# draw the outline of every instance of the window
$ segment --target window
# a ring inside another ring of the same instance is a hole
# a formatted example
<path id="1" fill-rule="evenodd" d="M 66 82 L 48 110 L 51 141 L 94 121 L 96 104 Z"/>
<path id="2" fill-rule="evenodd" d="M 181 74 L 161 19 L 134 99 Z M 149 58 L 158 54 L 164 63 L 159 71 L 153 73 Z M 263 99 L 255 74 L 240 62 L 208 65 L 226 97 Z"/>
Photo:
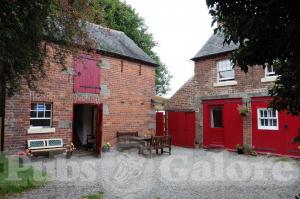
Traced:
<path id="1" fill-rule="evenodd" d="M 233 65 L 229 59 L 225 60 L 223 60 L 218 62 L 217 64 L 218 76 L 218 80 L 219 82 L 233 80 L 235 79 L 235 77 Z"/>
<path id="2" fill-rule="evenodd" d="M 33 103 L 31 104 L 30 121 L 30 126 L 33 127 L 42 127 L 46 128 L 51 127 L 52 123 L 52 104 L 50 103 Z"/>
<path id="3" fill-rule="evenodd" d="M 215 107 L 217 108 L 212 108 L 211 111 L 211 128 L 222 128 L 223 126 L 223 108 L 221 107 Z"/>
<path id="4" fill-rule="evenodd" d="M 267 62 L 265 65 L 265 77 L 276 76 L 276 75 L 273 65 L 269 65 Z"/>
<path id="5" fill-rule="evenodd" d="M 258 129 L 271 130 L 277 130 L 279 129 L 278 124 L 278 111 L 274 110 L 269 108 L 270 109 L 258 109 Z"/>

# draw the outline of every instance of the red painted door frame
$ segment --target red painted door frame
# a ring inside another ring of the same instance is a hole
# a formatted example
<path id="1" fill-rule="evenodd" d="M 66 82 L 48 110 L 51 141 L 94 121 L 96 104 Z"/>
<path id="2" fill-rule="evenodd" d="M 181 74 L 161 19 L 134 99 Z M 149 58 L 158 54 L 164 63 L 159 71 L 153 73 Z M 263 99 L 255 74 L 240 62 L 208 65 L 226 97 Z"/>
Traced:
<path id="1" fill-rule="evenodd" d="M 162 112 L 156 112 L 156 136 L 163 136 L 165 134 L 164 129 L 165 124 L 164 120 L 165 122 L 164 117 L 164 113 Z"/>
<path id="2" fill-rule="evenodd" d="M 96 107 L 97 107 L 97 120 L 96 137 L 96 144 L 97 146 L 96 151 L 97 155 L 101 156 L 102 142 L 102 137 L 103 119 L 103 104 L 84 103 L 83 103 L 74 103 L 73 105 L 72 122 L 72 141 L 74 144 L 74 120 L 75 122 L 74 113 L 75 107 L 81 105 L 90 105 Z"/>
<path id="3" fill-rule="evenodd" d="M 236 144 L 243 144 L 243 122 L 242 117 L 237 110 L 238 105 L 242 104 L 242 98 L 235 98 L 233 99 L 207 100 L 203 100 L 203 138 L 202 142 L 204 147 L 218 147 L 225 148 L 231 150 L 235 150 Z M 223 107 L 223 129 L 221 128 L 219 129 L 211 128 L 211 109 L 215 107 Z M 220 133 L 219 137 L 215 137 L 214 133 Z M 221 134 L 223 130 L 223 139 Z"/>

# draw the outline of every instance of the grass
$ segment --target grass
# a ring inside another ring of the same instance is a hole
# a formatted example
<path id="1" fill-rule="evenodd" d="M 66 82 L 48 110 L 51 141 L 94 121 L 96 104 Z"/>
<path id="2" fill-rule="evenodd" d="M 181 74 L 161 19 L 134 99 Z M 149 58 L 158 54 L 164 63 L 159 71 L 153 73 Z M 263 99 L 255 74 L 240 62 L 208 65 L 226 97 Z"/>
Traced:
<path id="1" fill-rule="evenodd" d="M 47 181 L 47 176 L 44 172 L 36 170 L 31 167 L 29 167 L 25 166 L 23 170 L 19 168 L 19 163 L 16 161 L 11 161 L 13 160 L 8 161 L 8 157 L 3 154 L 0 154 L 0 198 L 9 196 L 10 195 L 15 193 L 19 193 L 35 188 L 45 185 Z M 18 174 L 16 175 L 19 179 L 20 180 L 14 179 L 10 179 L 8 178 L 9 174 Z"/>
<path id="2" fill-rule="evenodd" d="M 292 159 L 288 157 L 280 157 L 275 160 L 277 162 L 287 162 L 292 161 Z"/>
<path id="3" fill-rule="evenodd" d="M 105 193 L 101 192 L 99 192 L 97 193 L 92 195 L 84 196 L 83 195 L 83 199 L 103 199 L 103 194 Z"/>

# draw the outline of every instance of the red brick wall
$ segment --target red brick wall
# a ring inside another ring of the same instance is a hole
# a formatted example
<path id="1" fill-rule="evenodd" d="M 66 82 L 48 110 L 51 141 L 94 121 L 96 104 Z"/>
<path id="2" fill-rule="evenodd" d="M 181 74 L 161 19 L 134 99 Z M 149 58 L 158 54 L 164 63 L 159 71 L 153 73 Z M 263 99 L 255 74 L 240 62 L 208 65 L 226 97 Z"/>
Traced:
<path id="1" fill-rule="evenodd" d="M 151 104 L 151 99 L 155 94 L 155 68 L 147 65 L 142 65 L 142 72 L 139 76 L 139 63 L 123 60 L 123 72 L 121 72 L 121 59 L 108 56 L 102 56 L 93 52 L 88 54 L 99 60 L 105 60 L 105 64 L 102 64 L 101 71 L 101 85 L 107 86 L 106 93 L 97 94 L 77 93 L 73 93 L 73 74 L 62 71 L 62 66 L 52 61 L 48 64 L 46 64 L 45 69 L 47 76 L 37 81 L 38 91 L 29 91 L 24 84 L 22 91 L 12 97 L 6 97 L 5 112 L 4 147 L 4 151 L 13 151 L 24 148 L 27 139 L 63 138 L 65 142 L 70 142 L 72 138 L 72 125 L 66 128 L 59 128 L 59 122 L 72 122 L 74 104 L 103 104 L 104 109 L 103 118 L 103 126 L 102 143 L 115 141 L 116 131 L 139 131 L 140 134 L 154 134 L 156 128 L 152 126 L 155 124 L 155 113 Z M 33 102 L 49 102 L 53 103 L 53 126 L 56 130 L 56 133 L 40 134 L 27 134 L 30 122 L 30 104 Z M 71 72 L 74 67 L 74 62 L 71 54 L 66 57 L 66 65 Z M 53 54 L 51 46 L 49 48 L 49 58 Z M 86 53 L 81 51 L 81 54 Z"/>

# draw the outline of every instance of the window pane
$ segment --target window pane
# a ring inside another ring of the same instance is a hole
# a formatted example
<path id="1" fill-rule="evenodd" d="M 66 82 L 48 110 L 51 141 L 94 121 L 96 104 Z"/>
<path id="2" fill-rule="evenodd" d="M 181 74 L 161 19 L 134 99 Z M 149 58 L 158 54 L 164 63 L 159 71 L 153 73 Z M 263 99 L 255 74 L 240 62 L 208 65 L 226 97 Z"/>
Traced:
<path id="1" fill-rule="evenodd" d="M 273 126 L 277 126 L 277 119 L 273 119 Z"/>
<path id="2" fill-rule="evenodd" d="M 211 123 L 211 127 L 214 128 L 219 128 L 223 127 L 223 119 L 222 108 L 214 108 L 212 109 L 211 110 L 211 118 L 212 116 L 211 121 L 212 121 Z"/>
<path id="3" fill-rule="evenodd" d="M 46 111 L 45 113 L 45 117 L 46 117 L 50 118 L 51 116 L 51 111 Z"/>
<path id="4" fill-rule="evenodd" d="M 224 72 L 219 72 L 219 75 L 220 79 L 228 78 L 232 78 L 233 79 L 234 78 L 234 74 L 233 71 L 222 71 Z"/>
<path id="5" fill-rule="evenodd" d="M 44 118 L 44 112 L 39 111 L 38 114 L 39 119 L 40 118 Z"/>
<path id="6" fill-rule="evenodd" d="M 37 106 L 37 110 L 40 111 L 45 111 L 45 104 L 38 104 Z"/>
<path id="7" fill-rule="evenodd" d="M 46 104 L 46 110 L 51 110 L 51 104 Z"/>
<path id="8" fill-rule="evenodd" d="M 49 119 L 31 119 L 30 121 L 30 125 L 33 126 L 48 127 L 52 126 L 51 125 L 51 120 Z"/>
<path id="9" fill-rule="evenodd" d="M 36 110 L 37 108 L 37 104 L 33 103 L 31 105 L 31 110 Z"/>
<path id="10" fill-rule="evenodd" d="M 267 110 L 264 110 L 264 114 L 263 117 L 267 117 Z"/>
<path id="11" fill-rule="evenodd" d="M 37 112 L 35 111 L 31 111 L 30 113 L 30 117 L 33 118 L 37 117 Z"/>
<path id="12" fill-rule="evenodd" d="M 263 120 L 265 121 L 265 126 L 269 126 L 269 122 L 268 119 Z"/>
<path id="13" fill-rule="evenodd" d="M 272 110 L 272 117 L 276 117 L 276 111 L 274 110 Z"/>
<path id="14" fill-rule="evenodd" d="M 258 111 L 260 112 L 260 117 L 263 117 L 263 110 Z"/>

